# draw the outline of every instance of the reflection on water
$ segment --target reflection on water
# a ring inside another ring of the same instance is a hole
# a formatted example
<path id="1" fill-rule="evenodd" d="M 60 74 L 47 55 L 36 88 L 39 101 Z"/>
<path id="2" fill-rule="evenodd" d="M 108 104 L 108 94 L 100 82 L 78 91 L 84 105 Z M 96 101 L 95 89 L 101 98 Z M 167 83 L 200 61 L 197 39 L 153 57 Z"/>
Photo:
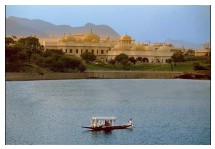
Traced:
<path id="1" fill-rule="evenodd" d="M 112 133 L 112 131 L 91 131 L 93 137 L 98 137 L 100 135 L 111 135 Z"/>
<path id="2" fill-rule="evenodd" d="M 147 80 L 142 79 L 131 80 L 133 79 L 123 80 L 61 80 L 39 81 L 26 81 L 6 82 L 6 144 L 210 144 L 211 133 L 210 120 L 211 116 L 210 111 L 210 81 L 188 80 L 155 80 L 151 79 Z M 88 126 L 92 116 L 102 116 L 109 117 L 113 116 L 117 117 L 116 124 L 126 124 L 131 117 L 135 123 L 134 129 L 116 130 L 109 132 L 99 131 L 97 132 L 84 130 L 81 126 Z"/>

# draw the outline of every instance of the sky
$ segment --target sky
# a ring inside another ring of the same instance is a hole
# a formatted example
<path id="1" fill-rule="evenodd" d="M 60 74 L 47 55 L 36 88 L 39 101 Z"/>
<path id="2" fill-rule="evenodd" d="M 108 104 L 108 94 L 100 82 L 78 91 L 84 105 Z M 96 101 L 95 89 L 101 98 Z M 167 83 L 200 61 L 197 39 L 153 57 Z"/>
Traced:
<path id="1" fill-rule="evenodd" d="M 107 25 L 111 27 L 117 32 L 121 35 L 128 34 L 138 42 L 146 41 L 155 42 L 163 42 L 168 39 L 177 40 L 182 40 L 190 42 L 198 43 L 202 43 L 210 41 L 210 6 L 186 5 L 111 5 L 71 5 L 69 6 L 63 5 L 8 5 L 6 7 L 6 17 L 13 16 L 31 19 L 40 19 L 52 23 L 56 25 L 69 25 L 74 27 L 86 25 L 84 24 L 88 23 L 92 23 L 98 25 L 103 24 Z"/>

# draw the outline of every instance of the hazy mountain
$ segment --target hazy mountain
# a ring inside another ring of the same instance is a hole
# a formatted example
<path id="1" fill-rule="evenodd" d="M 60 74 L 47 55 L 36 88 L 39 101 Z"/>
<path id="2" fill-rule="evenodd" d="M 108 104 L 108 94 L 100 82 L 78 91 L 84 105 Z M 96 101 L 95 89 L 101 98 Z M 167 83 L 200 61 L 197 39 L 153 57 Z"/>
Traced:
<path id="1" fill-rule="evenodd" d="M 42 31 L 31 27 L 25 26 L 19 23 L 16 22 L 18 21 L 11 19 L 6 19 L 6 36 L 12 35 L 19 36 L 28 36 L 36 33 L 41 36 L 47 36 L 45 32 Z"/>
<path id="2" fill-rule="evenodd" d="M 181 40 L 176 40 L 168 39 L 164 42 L 169 43 L 170 43 L 174 45 L 174 47 L 181 48 L 183 47 L 188 48 L 195 49 L 199 49 L 203 48 L 203 43 L 194 43 Z"/>
<path id="3" fill-rule="evenodd" d="M 78 34 L 85 34 L 90 32 L 91 30 L 92 29 L 94 33 L 98 34 L 101 38 L 105 38 L 105 37 L 109 36 L 110 38 L 117 39 L 121 36 L 120 35 L 110 27 L 106 25 L 95 25 L 91 23 L 88 23 L 83 26 L 77 27 L 72 27 L 68 25 L 55 25 L 51 23 L 41 20 L 37 19 L 33 20 L 11 16 L 6 19 L 6 36 L 12 36 L 10 35 L 21 36 L 26 36 L 33 35 L 33 34 L 39 37 L 49 37 L 50 35 L 61 36 L 65 33 Z"/>
<path id="4" fill-rule="evenodd" d="M 33 20 L 11 16 L 6 19 L 6 36 L 13 36 L 11 35 L 20 36 L 24 36 L 35 35 L 38 37 L 49 37 L 52 35 L 54 35 L 58 37 L 63 35 L 64 33 L 79 34 L 84 34 L 89 33 L 92 29 L 94 33 L 98 34 L 101 38 L 104 38 L 108 36 L 113 39 L 117 39 L 121 36 L 120 35 L 110 27 L 106 25 L 95 25 L 91 23 L 88 23 L 83 26 L 78 27 L 74 27 L 67 25 L 55 25 L 51 23 L 41 20 L 37 19 Z M 176 40 L 168 39 L 164 42 L 173 44 L 175 47 L 180 48 L 182 47 L 194 49 L 200 49 L 203 47 L 202 43 L 194 43 L 181 40 Z"/>

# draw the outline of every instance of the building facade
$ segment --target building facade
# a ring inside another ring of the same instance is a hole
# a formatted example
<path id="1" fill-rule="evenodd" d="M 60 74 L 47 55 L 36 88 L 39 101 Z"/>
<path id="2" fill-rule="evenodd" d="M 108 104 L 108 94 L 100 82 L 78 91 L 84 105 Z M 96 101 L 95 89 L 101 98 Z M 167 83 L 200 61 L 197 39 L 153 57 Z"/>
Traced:
<path id="1" fill-rule="evenodd" d="M 210 56 L 211 54 L 211 48 L 210 43 L 204 43 L 203 46 L 204 48 L 203 49 L 195 50 L 195 56 Z"/>
<path id="2" fill-rule="evenodd" d="M 175 51 L 180 51 L 180 49 L 176 49 L 172 44 L 158 43 L 135 43 L 135 40 L 130 37 L 132 36 L 126 35 L 128 34 L 121 36 L 119 40 L 112 40 L 108 37 L 104 39 L 100 39 L 100 36 L 99 36 L 92 32 L 92 29 L 91 32 L 87 34 L 75 34 L 73 35 L 69 34 L 65 34 L 61 37 L 57 39 L 57 38 L 52 37 L 48 39 L 40 39 L 41 44 L 44 46 L 45 50 L 49 49 L 60 50 L 69 55 L 73 55 L 79 57 L 84 52 L 91 52 L 95 54 L 97 59 L 103 61 L 103 62 L 107 62 L 112 59 L 113 59 L 118 55 L 122 53 L 123 53 L 131 57 L 137 58 L 138 57 L 144 58 L 145 62 L 152 63 L 166 63 L 168 58 L 169 60 Z"/>

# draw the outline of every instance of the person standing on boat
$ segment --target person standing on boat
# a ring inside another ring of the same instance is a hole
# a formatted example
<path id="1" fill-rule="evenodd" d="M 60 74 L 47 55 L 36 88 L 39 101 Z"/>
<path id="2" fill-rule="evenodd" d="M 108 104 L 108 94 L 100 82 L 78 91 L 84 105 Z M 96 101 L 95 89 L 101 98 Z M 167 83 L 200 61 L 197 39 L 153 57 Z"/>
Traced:
<path id="1" fill-rule="evenodd" d="M 128 124 L 133 126 L 133 122 L 131 118 L 128 122 Z"/>

